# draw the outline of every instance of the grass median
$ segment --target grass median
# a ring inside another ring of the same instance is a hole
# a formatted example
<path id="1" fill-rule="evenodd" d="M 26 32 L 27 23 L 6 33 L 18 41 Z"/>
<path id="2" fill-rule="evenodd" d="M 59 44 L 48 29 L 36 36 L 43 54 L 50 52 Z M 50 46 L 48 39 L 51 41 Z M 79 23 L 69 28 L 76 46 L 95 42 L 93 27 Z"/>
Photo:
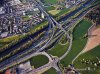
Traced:
<path id="1" fill-rule="evenodd" d="M 48 53 L 54 56 L 56 56 L 60 57 L 67 51 L 68 45 L 67 44 L 65 45 L 56 44 L 55 47 L 49 50 L 48 49 Z"/>
<path id="2" fill-rule="evenodd" d="M 54 56 L 60 57 L 67 51 L 69 44 L 67 43 L 64 45 L 60 44 L 60 42 L 61 38 L 56 45 L 54 47 L 47 51 L 48 53 Z"/>

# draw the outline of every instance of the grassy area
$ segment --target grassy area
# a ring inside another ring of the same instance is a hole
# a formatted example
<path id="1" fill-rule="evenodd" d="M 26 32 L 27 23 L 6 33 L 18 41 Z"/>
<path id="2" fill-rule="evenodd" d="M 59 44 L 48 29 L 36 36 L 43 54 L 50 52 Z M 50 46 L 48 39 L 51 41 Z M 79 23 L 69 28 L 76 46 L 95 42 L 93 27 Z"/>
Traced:
<path id="1" fill-rule="evenodd" d="M 76 55 L 81 51 L 82 51 L 82 50 L 86 44 L 87 40 L 87 38 L 84 38 L 84 36 L 87 32 L 89 27 L 90 27 L 92 23 L 91 22 L 86 20 L 83 20 L 79 23 L 78 24 L 75 28 L 73 32 L 73 35 L 74 39 L 73 37 L 72 49 L 69 53 L 65 58 L 61 60 L 61 64 L 66 67 L 66 65 L 67 67 L 69 63 L 70 64 Z"/>
<path id="2" fill-rule="evenodd" d="M 50 6 L 45 8 L 47 11 L 54 10 L 56 8 L 54 6 Z"/>
<path id="3" fill-rule="evenodd" d="M 68 7 L 67 9 L 65 8 L 62 10 L 56 10 L 55 6 L 49 6 L 51 7 L 46 7 L 46 9 L 48 12 L 48 13 L 52 15 L 56 18 L 58 17 L 58 18 L 66 14 L 70 9 Z"/>
<path id="4" fill-rule="evenodd" d="M 60 40 L 61 45 L 62 44 L 65 44 L 69 41 L 67 41 L 67 36 L 65 35 L 64 34 Z"/>
<path id="5" fill-rule="evenodd" d="M 37 26 L 32 27 L 29 32 L 33 32 L 37 29 L 39 29 L 44 26 L 48 24 L 48 23 L 49 22 L 45 21 L 41 23 L 36 25 Z"/>
<path id="6" fill-rule="evenodd" d="M 57 74 L 56 70 L 54 68 L 50 68 L 50 69 L 43 73 L 44 74 Z"/>
<path id="7" fill-rule="evenodd" d="M 50 14 L 54 16 L 54 15 L 58 14 L 61 10 L 55 10 L 57 9 L 48 11 Z"/>
<path id="8" fill-rule="evenodd" d="M 12 42 L 13 41 L 21 39 L 23 36 L 21 35 L 13 35 L 15 36 L 11 36 L 6 38 L 0 39 L 0 48 L 2 48 L 6 45 Z"/>
<path id="9" fill-rule="evenodd" d="M 85 53 L 81 55 L 76 59 L 74 63 L 76 68 L 83 68 L 90 67 L 91 69 L 95 68 L 97 70 L 87 71 L 82 71 L 82 74 L 100 74 L 100 62 L 99 64 L 100 59 L 100 55 L 99 50 L 100 52 L 99 48 L 100 50 L 100 45 L 96 47 L 90 51 Z M 96 63 L 98 66 L 93 65 Z M 84 59 L 84 60 L 83 61 L 83 59 Z M 85 63 L 85 61 L 86 61 L 86 62 Z M 78 64 L 77 65 L 77 63 L 78 63 Z"/>
<path id="10" fill-rule="evenodd" d="M 23 21 L 27 21 L 31 19 L 30 18 L 29 16 L 24 16 L 22 17 Z"/>
<path id="11" fill-rule="evenodd" d="M 0 38 L 0 43 L 8 43 L 13 41 L 14 40 L 19 39 L 20 35 L 16 35 L 9 37 L 1 39 Z"/>
<path id="12" fill-rule="evenodd" d="M 59 12 L 56 16 L 60 16 L 67 13 L 70 9 L 68 8 L 66 9 L 64 9 Z"/>
<path id="13" fill-rule="evenodd" d="M 62 45 L 58 43 L 58 44 L 55 45 L 52 49 L 48 50 L 48 53 L 54 56 L 56 56 L 60 57 L 61 56 L 67 51 L 68 47 L 69 44 L 63 45 Z"/>
<path id="14" fill-rule="evenodd" d="M 95 70 L 97 71 L 91 71 L 85 70 L 87 71 L 80 71 L 81 74 L 100 74 L 100 69 L 99 71 Z"/>
<path id="15" fill-rule="evenodd" d="M 83 37 L 87 32 L 90 26 L 92 26 L 92 23 L 91 22 L 84 19 L 84 20 L 81 21 L 75 28 L 73 34 L 75 40 L 81 38 L 82 40 Z"/>
<path id="16" fill-rule="evenodd" d="M 56 44 L 55 47 L 50 50 L 48 50 L 48 53 L 54 56 L 58 56 L 59 57 L 63 55 L 67 50 L 68 46 L 68 45 L 69 44 L 65 45 Z"/>
<path id="17" fill-rule="evenodd" d="M 30 60 L 31 66 L 35 66 L 33 67 L 37 68 L 46 64 L 50 61 L 49 60 L 46 56 L 42 55 L 37 55 L 39 56 L 32 57 Z"/>
<path id="18" fill-rule="evenodd" d="M 44 0 L 42 1 L 46 4 L 56 4 L 57 2 L 57 0 Z"/>
<path id="19" fill-rule="evenodd" d="M 65 9 L 64 9 L 59 12 L 59 13 L 54 16 L 56 19 L 57 20 L 59 20 L 61 17 L 66 15 L 70 10 L 69 8 Z"/>

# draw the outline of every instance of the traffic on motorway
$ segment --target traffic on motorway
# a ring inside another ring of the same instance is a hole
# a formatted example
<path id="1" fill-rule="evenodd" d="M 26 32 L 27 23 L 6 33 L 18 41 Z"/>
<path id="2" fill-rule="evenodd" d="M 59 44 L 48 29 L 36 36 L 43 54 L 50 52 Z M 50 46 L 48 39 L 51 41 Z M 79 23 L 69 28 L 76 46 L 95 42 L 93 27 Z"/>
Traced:
<path id="1" fill-rule="evenodd" d="M 44 31 L 49 27 L 47 26 L 34 34 L 20 41 L 18 44 L 15 45 L 15 46 L 13 46 L 2 52 L 0 52 L 0 57 L 2 57 L 8 54 L 8 53 L 10 53 L 10 51 L 13 51 L 16 48 L 20 47 L 20 45 L 24 44 L 26 42 L 30 40 L 30 38 L 33 38 L 38 35 L 38 34 Z M 80 7 L 74 11 L 63 17 L 63 18 L 60 19 L 60 20 L 58 20 L 58 22 L 64 21 L 67 20 L 68 18 L 76 14 L 77 12 L 81 11 L 83 8 L 85 8 L 87 5 L 89 6 L 89 4 L 91 4 L 91 2 L 93 2 L 94 0 L 90 0 L 81 6 L 81 7 Z M 35 47 L 31 46 L 32 48 L 29 49 L 25 49 L 25 50 L 21 51 L 18 52 L 18 53 L 15 54 L 14 56 L 12 56 L 12 58 L 10 58 L 10 59 L 8 58 L 9 60 L 12 60 L 12 61 L 6 61 L 7 60 L 3 61 L 0 63 L 0 67 L 1 69 L 4 69 L 4 67 L 2 66 L 6 65 L 10 63 L 13 62 L 14 59 L 16 59 L 17 58 L 18 59 L 17 57 L 18 57 L 19 53 L 22 54 L 32 49 Z M 28 53 L 28 55 L 31 54 L 34 52 L 35 53 L 38 50 L 38 51 L 41 50 L 39 47 L 38 49 L 35 49 L 36 51 L 34 51 L 30 53 Z M 81 15 L 78 16 L 77 19 L 81 18 L 82 15 L 83 15 L 83 13 L 85 14 L 85 12 L 88 12 L 86 11 L 82 13 Z M 52 22 L 55 22 L 51 19 L 51 16 L 47 16 L 50 17 L 49 19 L 49 21 L 51 21 L 51 24 Z M 60 31 L 61 29 L 57 29 L 57 31 L 55 32 L 55 35 L 58 31 Z M 68 23 L 67 26 L 70 26 L 70 24 L 72 24 L 73 22 L 72 23 Z M 45 47 L 42 48 L 42 51 Z M 41 9 L 42 11 L 45 11 Z M 2 53 L 4 53 L 2 54 Z M 15 56 L 15 55 L 17 55 Z M 40 5 L 40 4 L 39 4 Z M 44 12 L 45 13 L 45 12 Z M 46 14 L 47 14 L 47 13 Z M 15 57 L 16 57 L 16 58 Z M 13 59 L 13 60 L 12 59 Z"/>

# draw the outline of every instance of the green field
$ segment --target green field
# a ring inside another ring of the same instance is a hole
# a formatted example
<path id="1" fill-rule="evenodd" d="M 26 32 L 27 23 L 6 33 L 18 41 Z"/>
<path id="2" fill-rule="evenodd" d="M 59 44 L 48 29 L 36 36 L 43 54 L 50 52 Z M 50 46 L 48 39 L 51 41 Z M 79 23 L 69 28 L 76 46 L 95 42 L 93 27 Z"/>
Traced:
<path id="1" fill-rule="evenodd" d="M 64 45 L 56 44 L 55 47 L 49 50 L 48 49 L 48 53 L 54 56 L 58 56 L 59 57 L 63 55 L 67 50 L 68 48 L 68 44 Z"/>
<path id="2" fill-rule="evenodd" d="M 57 74 L 56 70 L 54 68 L 50 68 L 50 69 L 43 73 L 44 74 Z"/>
<path id="3" fill-rule="evenodd" d="M 8 43 L 12 42 L 12 41 L 17 39 L 17 40 L 22 36 L 20 35 L 16 35 L 9 37 L 1 39 L 0 38 L 0 43 Z"/>
<path id="4" fill-rule="evenodd" d="M 60 13 L 61 10 L 52 10 L 48 11 L 48 13 L 54 16 L 55 15 L 59 13 Z"/>
<path id="5" fill-rule="evenodd" d="M 57 2 L 57 0 L 43 0 L 45 4 L 56 4 Z"/>
<path id="6" fill-rule="evenodd" d="M 45 21 L 41 23 L 34 26 L 35 27 L 30 28 L 30 31 L 28 32 L 33 32 L 37 29 L 39 29 L 44 26 L 48 25 L 48 23 L 49 22 Z"/>
<path id="7" fill-rule="evenodd" d="M 67 38 L 67 36 L 65 35 L 63 35 L 59 42 L 61 43 L 59 44 L 64 44 L 68 43 Z"/>
<path id="8" fill-rule="evenodd" d="M 96 47 L 90 51 L 85 53 L 81 55 L 75 60 L 74 64 L 76 68 L 83 68 L 90 67 L 92 70 L 93 71 L 82 71 L 82 74 L 100 74 L 100 62 L 99 64 L 100 58 L 100 52 L 99 54 L 100 49 L 100 45 Z M 99 65 L 96 66 L 94 65 L 95 63 Z M 94 68 L 97 70 L 94 70 L 92 69 Z M 83 61 L 83 59 L 84 59 L 84 60 Z M 86 61 L 88 62 L 85 62 Z M 77 65 L 77 63 L 78 63 L 78 64 Z"/>
<path id="9" fill-rule="evenodd" d="M 28 16 L 22 16 L 22 20 L 25 21 L 31 20 L 30 19 L 30 17 Z"/>
<path id="10" fill-rule="evenodd" d="M 69 12 L 70 10 L 68 7 L 67 9 L 65 8 L 62 10 L 55 10 L 57 9 L 53 6 L 49 6 L 51 7 L 47 7 L 46 9 L 48 12 L 50 14 L 56 18 L 59 18 L 64 15 L 67 14 L 68 10 Z M 54 13 L 55 13 L 55 14 L 54 15 Z"/>
<path id="11" fill-rule="evenodd" d="M 54 6 L 50 6 L 45 8 L 47 12 L 48 11 L 53 10 L 56 8 Z"/>
<path id="12" fill-rule="evenodd" d="M 39 56 L 32 57 L 30 60 L 31 66 L 34 66 L 36 68 L 40 67 L 48 63 L 49 61 L 49 60 L 46 56 L 42 55 L 37 55 Z"/>
<path id="13" fill-rule="evenodd" d="M 86 20 L 82 20 L 80 23 L 79 22 L 75 28 L 74 27 L 73 35 L 74 39 L 73 37 L 72 49 L 69 53 L 65 58 L 61 60 L 61 64 L 66 67 L 67 65 L 68 67 L 68 64 L 72 63 L 72 61 L 77 54 L 81 51 L 82 51 L 82 50 L 86 44 L 87 40 L 87 38 L 84 38 L 84 36 L 87 32 L 89 27 L 90 27 L 92 23 Z"/>
<path id="14" fill-rule="evenodd" d="M 70 9 L 68 8 L 66 9 L 64 9 L 59 12 L 56 16 L 56 17 L 61 16 L 67 13 Z"/>
<path id="15" fill-rule="evenodd" d="M 5 47 L 5 46 L 14 41 L 17 41 L 24 37 L 24 34 L 23 36 L 21 35 L 15 35 L 13 36 L 8 37 L 1 39 L 0 40 L 0 49 Z"/>
<path id="16" fill-rule="evenodd" d="M 56 56 L 60 57 L 67 51 L 69 44 L 63 45 L 59 44 L 59 41 L 52 49 L 48 50 L 48 53 L 54 56 Z"/>

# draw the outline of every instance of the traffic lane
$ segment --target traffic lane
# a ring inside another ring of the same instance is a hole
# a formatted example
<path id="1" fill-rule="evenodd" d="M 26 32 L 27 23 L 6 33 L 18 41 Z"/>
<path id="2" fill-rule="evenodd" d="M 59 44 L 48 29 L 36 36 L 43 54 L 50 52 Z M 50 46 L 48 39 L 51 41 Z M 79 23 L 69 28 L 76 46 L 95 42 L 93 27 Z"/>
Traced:
<path id="1" fill-rule="evenodd" d="M 15 55 L 10 58 L 8 59 L 10 60 L 5 60 L 4 63 L 2 62 L 4 64 L 0 64 L 3 66 L 3 65 L 8 63 L 14 60 L 16 60 L 14 59 L 18 57 L 18 55 L 20 55 L 25 54 L 23 53 L 30 51 L 28 50 L 32 50 L 33 52 L 33 48 L 35 52 L 36 51 L 33 46 L 31 48 L 27 49 L 22 52 L 19 53 Z M 39 47 L 38 50 L 40 49 Z M 40 40 L 41 40 L 41 39 L 40 38 Z M 41 45 L 40 44 L 40 46 L 41 46 Z M 5 61 L 6 61 L 6 62 L 5 63 Z"/>
<path id="2" fill-rule="evenodd" d="M 24 41 L 23 40 L 23 42 L 24 42 Z"/>

